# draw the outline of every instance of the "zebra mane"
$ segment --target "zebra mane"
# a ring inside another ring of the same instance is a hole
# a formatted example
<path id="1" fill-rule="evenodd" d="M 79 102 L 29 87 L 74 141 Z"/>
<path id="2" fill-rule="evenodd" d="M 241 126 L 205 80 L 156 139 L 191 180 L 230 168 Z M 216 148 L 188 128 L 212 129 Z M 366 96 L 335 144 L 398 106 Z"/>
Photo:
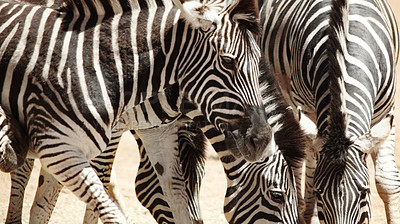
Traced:
<path id="1" fill-rule="evenodd" d="M 260 83 L 262 96 L 264 105 L 266 108 L 266 115 L 268 120 L 276 115 L 280 116 L 276 124 L 271 124 L 273 129 L 277 126 L 279 129 L 274 133 L 275 141 L 278 146 L 278 148 L 284 157 L 290 168 L 296 169 L 302 166 L 302 163 L 305 156 L 305 151 L 307 139 L 292 111 L 286 102 L 281 92 L 273 70 L 263 57 L 262 58 L 260 64 Z"/>
<path id="2" fill-rule="evenodd" d="M 329 79 L 330 83 L 329 87 L 330 95 L 329 118 L 329 130 L 327 133 L 327 138 L 323 148 L 320 153 L 328 161 L 332 161 L 330 163 L 337 172 L 342 173 L 345 169 L 349 145 L 353 144 L 346 135 L 347 127 L 347 115 L 345 112 L 345 95 L 344 75 L 346 71 L 345 52 L 347 51 L 346 46 L 346 36 L 348 32 L 348 4 L 347 0 L 333 0 L 330 15 L 327 44 L 328 66 Z"/>
<path id="3" fill-rule="evenodd" d="M 253 0 L 240 0 L 236 6 L 235 6 L 230 15 L 232 20 L 238 23 L 240 28 L 243 30 L 248 30 L 253 33 L 253 34 L 258 35 L 260 34 L 261 30 L 259 22 L 259 6 L 257 1 Z"/>
<path id="4" fill-rule="evenodd" d="M 219 15 L 223 13 L 229 13 L 230 19 L 238 24 L 240 29 L 244 30 L 244 31 L 248 30 L 256 35 L 260 34 L 259 13 L 259 9 L 258 4 L 256 0 L 203 0 L 205 1 L 189 0 L 184 1 L 182 0 L 172 0 L 177 7 L 183 12 L 183 16 L 186 21 L 195 29 L 200 28 L 207 30 L 217 23 L 219 19 Z"/>

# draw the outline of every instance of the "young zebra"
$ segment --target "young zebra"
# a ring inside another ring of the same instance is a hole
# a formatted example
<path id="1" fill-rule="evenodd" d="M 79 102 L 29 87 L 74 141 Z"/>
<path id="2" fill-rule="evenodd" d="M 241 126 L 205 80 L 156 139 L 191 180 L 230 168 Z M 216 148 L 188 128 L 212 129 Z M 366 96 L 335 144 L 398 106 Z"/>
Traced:
<path id="1" fill-rule="evenodd" d="M 300 106 L 302 110 L 316 125 L 318 130 L 314 146 L 316 152 L 309 151 L 308 156 L 309 165 L 307 173 L 312 176 L 306 182 L 306 219 L 309 223 L 313 214 L 315 196 L 319 218 L 322 223 L 369 223 L 371 215 L 368 170 L 366 164 L 367 154 L 371 154 L 375 164 L 375 178 L 379 194 L 384 202 L 388 224 L 400 222 L 398 206 L 398 199 L 400 191 L 400 175 L 394 160 L 394 128 L 392 111 L 394 103 L 395 83 L 395 65 L 398 59 L 398 29 L 392 12 L 386 0 L 339 0 L 281 1 L 273 0 L 265 2 L 261 10 L 261 21 L 263 29 L 261 43 L 263 53 L 278 74 L 280 86 L 286 94 L 286 99 L 295 107 Z"/>
<path id="2" fill-rule="evenodd" d="M 180 10 L 173 6 L 172 1 L 70 0 L 60 10 L 10 1 L 0 1 L 0 80 L 1 104 L 5 112 L 17 120 L 27 134 L 30 154 L 39 159 L 47 171 L 82 200 L 93 206 L 103 222 L 125 223 L 125 219 L 118 206 L 106 192 L 99 178 L 89 164 L 89 160 L 104 151 L 115 127 L 126 130 L 149 128 L 154 126 L 135 126 L 128 121 L 133 120 L 126 112 L 173 84 L 179 84 L 179 95 L 188 99 L 220 131 L 226 135 L 227 144 L 231 145 L 233 151 L 250 161 L 257 161 L 273 153 L 275 148 L 270 142 L 272 135 L 271 129 L 267 123 L 261 105 L 258 82 L 259 49 L 251 32 L 257 27 L 257 11 L 252 2 L 208 1 L 203 4 L 188 2 L 182 5 L 180 1 L 175 1 Z M 174 156 L 170 154 L 154 157 L 157 152 L 148 152 L 151 157 L 167 170 L 169 162 L 163 159 Z"/>
<path id="3" fill-rule="evenodd" d="M 205 137 L 207 137 L 216 151 L 223 165 L 227 179 L 227 188 L 224 208 L 225 216 L 229 223 L 255 223 L 259 222 L 276 223 L 303 223 L 302 213 L 303 207 L 300 184 L 302 163 L 307 140 L 294 116 L 292 111 L 285 102 L 276 84 L 275 75 L 263 66 L 261 70 L 260 86 L 262 86 L 262 94 L 267 118 L 272 127 L 278 150 L 273 156 L 256 163 L 249 163 L 232 155 L 224 141 L 223 135 L 205 121 L 201 116 L 195 117 L 193 121 L 186 124 L 179 132 L 179 140 L 181 156 L 181 163 L 185 164 L 185 157 L 190 153 L 185 153 L 186 150 L 196 152 L 197 158 L 190 161 L 200 161 L 197 163 L 203 164 L 204 138 L 199 128 L 204 132 Z M 139 200 L 150 212 L 159 223 L 174 223 L 167 201 L 158 183 L 157 176 L 147 157 L 140 141 L 138 141 L 139 148 L 142 155 L 135 183 L 137 196 Z M 194 172 L 188 172 L 196 181 L 192 181 L 188 176 L 184 180 L 189 192 L 196 192 L 187 194 L 195 198 L 200 186 L 196 186 L 192 183 L 199 183 L 198 179 L 202 177 L 202 170 Z M 188 169 L 192 167 L 200 168 L 193 164 L 182 165 Z M 192 208 L 192 213 L 199 212 Z"/>

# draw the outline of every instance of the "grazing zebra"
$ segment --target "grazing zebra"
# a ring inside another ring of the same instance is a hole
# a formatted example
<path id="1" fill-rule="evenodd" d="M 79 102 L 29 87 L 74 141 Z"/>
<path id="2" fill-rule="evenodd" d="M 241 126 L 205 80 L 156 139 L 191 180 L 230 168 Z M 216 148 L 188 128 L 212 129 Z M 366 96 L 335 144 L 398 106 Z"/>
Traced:
<path id="1" fill-rule="evenodd" d="M 117 204 L 109 196 L 88 160 L 104 151 L 116 126 L 124 130 L 152 128 L 154 124 L 146 121 L 146 117 L 140 119 L 138 124 L 133 124 L 131 109 L 175 83 L 179 84 L 179 95 L 186 98 L 221 132 L 225 134 L 227 143 L 232 151 L 250 161 L 263 159 L 274 152 L 271 128 L 266 122 L 258 86 L 258 67 L 260 52 L 252 34 L 256 32 L 258 11 L 252 2 L 246 1 L 209 1 L 202 3 L 173 1 L 179 6 L 179 10 L 169 1 L 122 1 L 71 0 L 58 10 L 35 5 L 0 0 L 0 68 L 1 104 L 4 110 L 19 122 L 28 137 L 30 155 L 41 160 L 42 167 L 83 201 L 93 206 L 103 222 L 125 223 L 125 219 Z M 170 168 L 168 158 L 174 161 L 173 155 L 165 151 L 156 152 L 148 151 L 149 157 L 165 169 Z M 160 182 L 165 186 L 169 183 Z"/>
<path id="2" fill-rule="evenodd" d="M 260 162 L 250 163 L 242 159 L 235 158 L 230 152 L 224 142 L 224 136 L 205 121 L 202 116 L 194 117 L 193 121 L 186 124 L 179 130 L 179 142 L 183 160 L 186 154 L 185 150 L 196 150 L 197 159 L 190 160 L 203 164 L 204 148 L 202 133 L 199 128 L 204 132 L 205 137 L 209 139 L 222 162 L 227 178 L 227 189 L 224 208 L 225 216 L 229 223 L 255 223 L 259 222 L 278 223 L 303 223 L 302 217 L 297 212 L 302 210 L 302 200 L 300 188 L 301 169 L 306 139 L 295 118 L 292 111 L 285 102 L 275 83 L 274 75 L 263 67 L 261 77 L 262 95 L 268 121 L 272 127 L 278 150 L 274 155 Z M 174 223 L 164 195 L 158 183 L 157 176 L 147 157 L 140 141 L 137 142 L 142 155 L 136 180 L 136 193 L 139 200 L 150 212 L 159 223 Z M 185 182 L 189 190 L 196 192 L 197 188 L 191 184 L 190 178 L 186 178 Z M 187 173 L 198 173 L 195 179 L 201 179 L 202 171 Z"/>
<path id="3" fill-rule="evenodd" d="M 315 204 L 313 197 L 315 194 L 319 220 L 324 223 L 368 223 L 371 217 L 370 206 L 370 192 L 366 157 L 370 152 L 375 164 L 375 179 L 380 197 L 384 201 L 388 223 L 399 222 L 398 199 L 400 191 L 400 176 L 394 160 L 394 128 L 392 111 L 394 102 L 395 84 L 395 66 L 398 56 L 398 31 L 394 16 L 387 2 L 383 0 L 341 0 L 293 1 L 266 1 L 261 9 L 260 16 L 263 31 L 260 45 L 263 53 L 278 74 L 280 86 L 284 90 L 286 98 L 293 106 L 300 106 L 302 110 L 316 125 L 318 130 L 314 145 L 317 150 L 316 155 L 315 171 L 307 171 L 313 176 L 313 180 L 308 180 L 305 199 L 307 204 L 305 218 L 310 222 Z M 310 152 L 307 160 L 312 160 L 313 152 Z"/>
<path id="4" fill-rule="evenodd" d="M 205 138 L 197 126 L 204 126 L 205 134 L 209 137 L 223 162 L 227 176 L 228 184 L 225 209 L 227 218 L 230 223 L 245 222 L 256 219 L 268 220 L 272 222 L 291 223 L 298 223 L 298 213 L 296 192 L 300 195 L 299 174 L 304 146 L 304 138 L 300 129 L 294 118 L 292 112 L 283 101 L 283 99 L 275 85 L 273 74 L 266 69 L 262 69 L 262 94 L 266 108 L 268 120 L 272 125 L 279 151 L 270 158 L 256 164 L 249 163 L 244 160 L 233 157 L 227 149 L 223 141 L 224 137 L 200 117 L 195 118 L 196 122 L 185 122 L 178 132 L 179 152 L 179 160 L 182 167 L 183 176 L 182 183 L 187 191 L 189 212 L 194 223 L 202 223 L 201 219 L 198 196 L 200 188 L 200 182 L 204 173 L 204 162 Z M 141 139 L 132 131 L 137 141 L 141 157 L 138 173 L 136 179 L 136 194 L 139 200 L 151 213 L 158 223 L 176 223 L 167 198 L 164 194 L 156 173 L 147 155 Z M 146 104 L 142 107 L 138 107 L 136 112 L 140 114 L 144 108 L 151 113 L 162 106 L 164 111 L 174 111 L 173 107 L 178 103 L 176 98 L 171 98 L 173 92 L 179 90 L 174 85 L 167 94 L 159 96 L 158 100 L 154 99 L 149 100 L 150 104 Z M 96 167 L 111 167 L 112 159 L 98 163 Z M 160 119 L 171 120 L 166 114 L 159 114 Z M 194 109 L 193 105 L 184 105 L 187 110 Z M 158 103 L 168 96 L 168 103 Z M 165 107 L 169 102 L 172 106 L 169 109 Z M 46 189 L 39 187 L 38 191 Z M 247 200 L 252 196 L 253 200 Z"/>

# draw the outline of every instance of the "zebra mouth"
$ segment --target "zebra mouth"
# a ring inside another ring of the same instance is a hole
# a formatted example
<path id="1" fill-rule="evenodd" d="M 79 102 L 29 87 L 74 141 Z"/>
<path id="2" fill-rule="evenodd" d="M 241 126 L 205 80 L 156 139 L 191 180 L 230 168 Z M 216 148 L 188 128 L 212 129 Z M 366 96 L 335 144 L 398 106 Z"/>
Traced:
<path id="1" fill-rule="evenodd" d="M 247 135 L 243 135 L 237 130 L 233 131 L 228 131 L 224 132 L 226 144 L 227 147 L 232 153 L 236 158 L 241 158 L 243 157 L 246 161 L 251 162 L 255 162 L 262 161 L 266 158 L 275 153 L 276 149 L 276 145 L 274 139 L 271 135 L 251 135 L 253 134 Z"/>
<path id="2" fill-rule="evenodd" d="M 271 155 L 276 152 L 276 147 L 271 128 L 266 121 L 263 113 L 257 108 L 251 108 L 250 113 L 244 118 L 239 121 L 241 122 L 235 122 L 236 125 L 232 126 L 228 124 L 223 125 L 221 128 L 225 136 L 225 140 L 227 148 L 229 149 L 236 158 L 243 158 L 249 162 L 255 162 L 260 161 Z"/>

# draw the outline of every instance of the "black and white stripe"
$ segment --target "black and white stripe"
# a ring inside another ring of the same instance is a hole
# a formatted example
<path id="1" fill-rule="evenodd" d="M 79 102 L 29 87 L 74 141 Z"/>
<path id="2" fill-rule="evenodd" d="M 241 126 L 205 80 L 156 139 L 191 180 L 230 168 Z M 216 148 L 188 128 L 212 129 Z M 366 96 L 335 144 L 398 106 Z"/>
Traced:
<path id="1" fill-rule="evenodd" d="M 224 212 L 229 223 L 255 223 L 259 222 L 278 223 L 299 223 L 302 219 L 299 213 L 303 206 L 300 188 L 300 172 L 305 145 L 303 133 L 294 117 L 292 111 L 284 101 L 276 86 L 274 75 L 266 70 L 262 75 L 262 94 L 268 121 L 274 131 L 278 151 L 271 157 L 256 163 L 249 163 L 242 159 L 238 159 L 229 151 L 227 146 L 224 142 L 224 136 L 214 128 L 200 116 L 195 116 L 194 120 L 185 124 L 179 133 L 181 156 L 181 164 L 185 163 L 186 148 L 199 152 L 204 151 L 203 134 L 198 128 L 202 130 L 213 146 L 222 162 L 227 178 L 227 191 L 225 199 Z M 158 183 L 157 176 L 143 150 L 141 148 L 141 160 L 136 181 L 136 190 L 139 200 L 151 213 L 159 223 L 174 223 L 164 195 Z M 202 153 L 197 156 L 197 165 L 193 163 L 195 159 L 190 160 L 191 164 L 183 167 L 202 167 Z M 196 192 L 196 186 L 190 185 L 191 178 L 186 178 L 187 190 Z M 194 176 L 195 181 L 202 178 L 202 171 L 196 171 L 201 176 Z"/>
<path id="2" fill-rule="evenodd" d="M 111 138 L 111 134 L 117 126 L 124 130 L 150 128 L 154 126 L 136 126 L 129 122 L 137 118 L 130 117 L 133 108 L 173 84 L 179 84 L 179 95 L 186 98 L 195 105 L 216 128 L 229 136 L 227 140 L 231 142 L 256 142 L 239 148 L 231 147 L 249 160 L 258 160 L 273 152 L 274 147 L 268 147 L 272 134 L 261 109 L 261 100 L 258 90 L 258 72 L 259 50 L 251 32 L 257 13 L 252 4 L 246 1 L 230 2 L 206 2 L 202 5 L 185 4 L 175 1 L 181 10 L 176 9 L 170 1 L 87 1 L 71 0 L 58 10 L 35 5 L 6 1 L 0 2 L 0 69 L 2 73 L 0 78 L 1 104 L 4 110 L 17 120 L 27 134 L 31 153 L 37 158 L 50 174 L 76 194 L 79 198 L 95 207 L 103 222 L 125 223 L 125 219 L 118 207 L 104 190 L 103 185 L 88 161 L 104 151 Z M 212 10 L 215 16 L 203 17 L 194 12 L 201 10 Z M 237 135 L 238 126 L 246 131 L 244 135 Z M 139 124 L 146 124 L 141 118 Z M 252 127 L 253 121 L 259 125 Z M 253 116 L 260 119 L 254 121 Z"/>

